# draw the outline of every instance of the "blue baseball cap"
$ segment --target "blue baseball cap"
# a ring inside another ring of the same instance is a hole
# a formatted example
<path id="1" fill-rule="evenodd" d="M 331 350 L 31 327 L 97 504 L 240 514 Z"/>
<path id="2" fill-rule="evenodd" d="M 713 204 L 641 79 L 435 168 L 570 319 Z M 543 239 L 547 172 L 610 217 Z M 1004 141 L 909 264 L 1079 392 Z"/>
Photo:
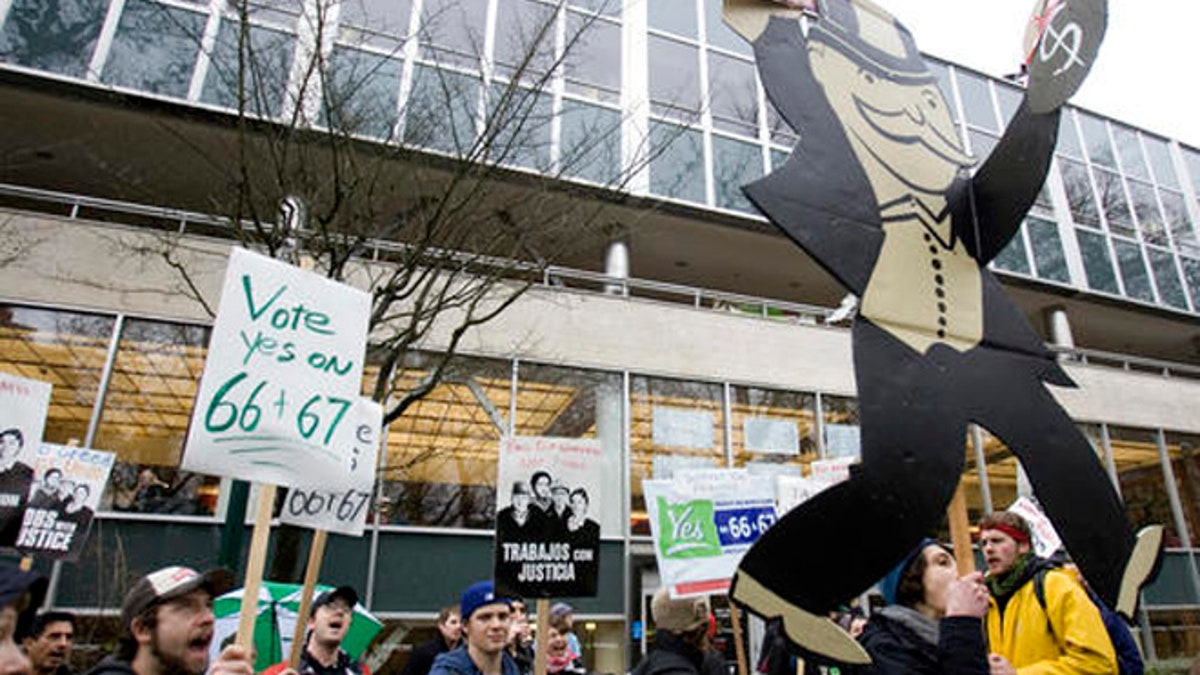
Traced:
<path id="1" fill-rule="evenodd" d="M 492 581 L 487 580 L 474 583 L 462 592 L 460 603 L 460 619 L 465 623 L 474 611 L 483 606 L 491 604 L 499 603 L 511 608 L 511 599 L 507 597 L 501 597 L 496 595 Z"/>

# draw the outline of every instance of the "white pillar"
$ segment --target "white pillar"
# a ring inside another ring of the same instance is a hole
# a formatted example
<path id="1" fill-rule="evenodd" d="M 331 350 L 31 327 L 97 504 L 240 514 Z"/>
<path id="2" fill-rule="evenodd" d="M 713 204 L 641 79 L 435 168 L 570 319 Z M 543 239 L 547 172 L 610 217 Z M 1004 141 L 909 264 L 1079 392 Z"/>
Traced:
<path id="1" fill-rule="evenodd" d="M 1056 346 L 1065 348 L 1073 349 L 1075 345 L 1069 320 L 1066 310 L 1060 306 L 1047 308 L 1045 312 L 1051 342 Z"/>
<path id="2" fill-rule="evenodd" d="M 620 279 L 627 279 L 629 275 L 629 255 L 627 243 L 623 240 L 614 240 L 609 245 L 606 253 L 605 266 L 605 272 L 607 276 Z M 605 292 L 610 294 L 619 295 L 625 294 L 625 288 L 623 284 L 611 283 L 605 285 Z"/>

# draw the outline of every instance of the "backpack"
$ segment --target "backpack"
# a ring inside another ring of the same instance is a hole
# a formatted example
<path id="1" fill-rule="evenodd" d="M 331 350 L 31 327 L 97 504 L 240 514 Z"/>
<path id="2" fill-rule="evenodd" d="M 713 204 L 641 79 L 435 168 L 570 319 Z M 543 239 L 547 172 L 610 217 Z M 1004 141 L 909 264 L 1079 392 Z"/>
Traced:
<path id="1" fill-rule="evenodd" d="M 1084 585 L 1086 593 L 1098 610 L 1115 652 L 1119 675 L 1144 675 L 1144 665 L 1140 650 L 1126 622 L 1119 614 L 1107 607 L 1103 601 L 1088 587 Z M 1034 594 L 1042 610 L 1046 611 L 1045 586 L 1045 576 L 1049 568 L 1043 567 L 1036 572 L 1034 578 Z M 1053 632 L 1053 627 L 1048 620 L 1049 629 Z"/>

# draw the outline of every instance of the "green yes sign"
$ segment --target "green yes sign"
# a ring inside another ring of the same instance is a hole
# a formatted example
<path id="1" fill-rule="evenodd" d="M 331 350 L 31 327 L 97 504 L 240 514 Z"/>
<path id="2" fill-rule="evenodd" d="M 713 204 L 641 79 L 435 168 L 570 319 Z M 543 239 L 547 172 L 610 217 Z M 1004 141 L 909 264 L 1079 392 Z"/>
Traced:
<path id="1" fill-rule="evenodd" d="M 711 500 L 696 500 L 674 504 L 668 503 L 663 497 L 657 497 L 661 553 L 666 558 L 685 559 L 718 556 L 722 553 L 718 534 L 713 519 L 713 506 Z"/>

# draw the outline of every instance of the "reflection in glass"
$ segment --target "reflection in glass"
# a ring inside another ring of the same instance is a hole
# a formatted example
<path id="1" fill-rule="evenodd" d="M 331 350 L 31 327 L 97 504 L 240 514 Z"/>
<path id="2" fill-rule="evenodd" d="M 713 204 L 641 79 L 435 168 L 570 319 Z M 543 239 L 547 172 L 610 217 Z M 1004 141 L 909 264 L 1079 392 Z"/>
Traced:
<path id="1" fill-rule="evenodd" d="M 453 154 L 465 154 L 472 146 L 476 137 L 475 119 L 479 82 L 475 77 L 438 68 L 419 66 L 415 69 L 411 94 L 407 106 L 407 117 L 404 133 L 404 141 Z"/>
<path id="2" fill-rule="evenodd" d="M 0 61 L 84 79 L 95 48 L 109 2 L 105 0 L 60 0 L 52 3 L 45 0 L 13 0 L 7 18 L 0 16 L 3 26 L 0 36 Z"/>
<path id="3" fill-rule="evenodd" d="M 494 526 L 495 480 L 500 439 L 507 431 L 511 389 L 511 365 L 506 361 L 455 357 L 433 390 L 410 407 L 389 427 L 381 480 L 384 501 L 380 507 L 382 521 L 391 523 L 489 529 Z M 394 378 L 398 397 L 417 388 L 431 373 L 438 357 L 412 353 Z"/>
<path id="4" fill-rule="evenodd" d="M 1150 302 L 1154 302 L 1154 295 L 1141 253 L 1141 248 L 1135 243 L 1114 239 L 1114 248 L 1117 256 L 1117 260 L 1127 296 Z"/>
<path id="5" fill-rule="evenodd" d="M 1032 273 L 1026 250 L 1024 238 L 1019 231 L 1008 243 L 994 259 L 993 263 L 996 268 L 1012 272 L 1028 275 Z"/>
<path id="6" fill-rule="evenodd" d="M 555 33 L 556 15 L 554 8 L 532 0 L 502 0 L 497 11 L 494 56 L 497 74 L 506 77 L 513 77 L 518 68 L 528 72 L 522 78 L 532 82 L 536 81 L 553 67 L 555 56 Z"/>
<path id="7" fill-rule="evenodd" d="M 1144 241 L 1161 245 L 1167 245 L 1168 241 L 1164 222 L 1158 207 L 1154 189 L 1150 185 L 1137 181 L 1129 180 L 1130 193 L 1138 223 Z"/>
<path id="8" fill-rule="evenodd" d="M 1035 217 L 1028 217 L 1025 225 L 1028 231 L 1038 277 L 1065 283 L 1070 281 L 1069 272 L 1060 239 L 1056 223 Z"/>
<path id="9" fill-rule="evenodd" d="M 999 129 L 992 102 L 988 81 L 981 77 L 960 69 L 956 71 L 965 116 L 967 123 L 995 133 Z"/>
<path id="10" fill-rule="evenodd" d="M 822 395 L 821 400 L 824 457 L 829 458 L 847 456 L 851 454 L 861 456 L 861 450 L 858 440 L 858 430 L 860 426 L 858 403 L 856 398 L 828 395 Z"/>
<path id="11" fill-rule="evenodd" d="M 1174 257 L 1170 252 L 1148 247 L 1147 251 L 1154 277 L 1155 284 L 1163 303 L 1181 309 L 1187 309 L 1187 300 L 1174 261 Z"/>
<path id="12" fill-rule="evenodd" d="M 408 35 L 411 21 L 411 10 L 412 0 L 342 0 L 340 4 L 339 22 L 341 29 L 341 39 L 357 46 L 369 45 L 387 49 L 395 49 L 403 44 L 404 38 Z"/>
<path id="13" fill-rule="evenodd" d="M 663 472 L 692 467 L 725 467 L 725 452 L 722 386 L 715 384 L 636 376 L 631 378 L 630 390 L 631 506 L 631 530 L 633 534 L 650 535 L 641 481 L 650 478 L 664 478 Z"/>
<path id="14" fill-rule="evenodd" d="M 970 142 L 970 151 L 972 156 L 976 158 L 977 163 L 973 169 L 978 169 L 995 148 L 998 143 L 998 137 L 969 127 L 967 134 Z"/>
<path id="15" fill-rule="evenodd" d="M 340 46 L 335 46 L 329 61 L 329 72 L 323 98 L 323 117 L 330 126 L 349 134 L 389 139 L 393 137 L 397 116 L 397 104 L 402 66 L 402 62 L 372 53 Z"/>
<path id="16" fill-rule="evenodd" d="M 698 49 L 693 46 L 651 34 L 648 39 L 648 51 L 654 55 L 649 64 L 649 89 L 653 113 L 683 115 L 686 121 L 701 110 L 698 55 Z"/>
<path id="17" fill-rule="evenodd" d="M 264 116 L 277 116 L 281 113 L 295 46 L 294 36 L 278 31 L 251 25 L 248 32 L 247 49 L 244 57 L 239 56 L 238 47 L 240 27 L 237 21 L 222 19 L 201 96 L 203 102 L 238 110 L 239 100 L 239 62 L 244 63 L 244 109 L 247 113 Z"/>
<path id="18" fill-rule="evenodd" d="M 1128 127 L 1113 123 L 1113 135 L 1121 161 L 1121 167 L 1126 175 L 1148 180 L 1150 177 L 1136 132 Z"/>
<path id="19" fill-rule="evenodd" d="M 125 5 L 101 79 L 106 83 L 179 98 L 186 97 L 205 25 L 205 18 L 202 14 L 145 0 L 128 0 Z"/>
<path id="20" fill-rule="evenodd" d="M 551 132 L 552 98 L 547 92 L 497 82 L 491 88 L 488 100 L 489 130 L 495 133 L 494 140 L 487 145 L 488 161 L 526 167 L 544 172 L 549 170 L 551 153 Z"/>
<path id="21" fill-rule="evenodd" d="M 1192 226 L 1191 219 L 1187 212 L 1183 195 L 1175 191 L 1159 188 L 1158 193 L 1164 208 L 1167 226 L 1170 231 L 1170 237 L 1178 250 L 1186 252 L 1200 253 Z"/>
<path id="22" fill-rule="evenodd" d="M 696 12 L 696 4 L 694 0 L 655 0 L 647 3 L 648 24 L 651 29 L 665 31 L 676 35 L 693 39 L 698 39 L 698 22 Z"/>
<path id="23" fill-rule="evenodd" d="M 651 122 L 650 131 L 650 189 L 653 194 L 701 203 L 705 203 L 705 182 L 702 137 L 700 132 L 665 123 Z"/>
<path id="24" fill-rule="evenodd" d="M 1086 144 L 1088 156 L 1092 163 L 1115 169 L 1117 168 L 1111 145 L 1108 138 L 1105 122 L 1099 118 L 1084 112 L 1080 111 L 1078 117 Z"/>
<path id="25" fill-rule="evenodd" d="M 1058 163 L 1060 168 L 1064 185 L 1068 200 L 1068 206 L 1075 223 L 1100 228 L 1100 219 L 1086 166 L 1081 163 L 1065 159 L 1061 159 Z"/>
<path id="26" fill-rule="evenodd" d="M 1089 288 L 1115 294 L 1119 292 L 1108 247 L 1103 235 L 1076 228 L 1076 234 L 1087 278 Z"/>
<path id="27" fill-rule="evenodd" d="M 1200 541 L 1200 435 L 1168 432 L 1164 436 L 1168 455 L 1180 500 L 1182 513 L 1189 540 L 1194 548 Z"/>
<path id="28" fill-rule="evenodd" d="M 620 177 L 620 161 L 621 115 L 617 110 L 564 99 L 560 116 L 561 134 L 560 167 L 564 174 L 605 185 L 613 185 Z"/>
<path id="29" fill-rule="evenodd" d="M 424 0 L 422 12 L 420 34 L 424 56 L 438 63 L 477 69 L 484 49 L 484 34 L 488 0 Z"/>
<path id="30" fill-rule="evenodd" d="M 808 465 L 818 457 L 815 403 L 815 394 L 750 387 L 734 386 L 732 390 L 731 426 L 734 467 L 752 466 L 752 470 L 791 471 L 793 475 L 809 474 Z"/>
<path id="31" fill-rule="evenodd" d="M 1110 232 L 1132 238 L 1137 237 L 1128 202 L 1126 198 L 1121 179 L 1118 174 L 1096 168 L 1094 172 L 1097 189 Z"/>
<path id="32" fill-rule="evenodd" d="M 705 26 L 707 42 L 710 47 L 717 47 L 749 57 L 754 54 L 749 44 L 732 30 L 723 20 L 723 0 L 704 0 L 705 13 L 706 19 Z"/>
<path id="33" fill-rule="evenodd" d="M 755 211 L 742 191 L 741 186 L 751 182 L 763 175 L 761 146 L 722 137 L 714 134 L 712 139 L 713 155 L 713 172 L 716 206 L 726 208 L 735 209 L 750 213 Z"/>
<path id="34" fill-rule="evenodd" d="M 566 50 L 563 69 L 569 93 L 594 101 L 614 103 L 619 101 L 621 81 L 621 29 L 617 24 L 588 15 L 568 11 L 567 17 Z"/>
<path id="35" fill-rule="evenodd" d="M 116 452 L 119 464 L 115 467 L 102 506 L 113 510 L 191 515 L 212 514 L 216 508 L 219 479 L 178 470 L 211 329 L 207 327 L 136 319 L 125 321 L 94 444 L 95 447 Z"/>
<path id="36" fill-rule="evenodd" d="M 1170 151 L 1166 141 L 1143 133 L 1143 138 L 1153 172 L 1155 180 L 1159 185 L 1179 189 L 1179 181 L 1170 155 Z"/>
<path id="37" fill-rule="evenodd" d="M 798 137 L 774 106 L 769 97 L 766 101 L 767 122 L 772 142 L 786 146 L 789 151 L 797 144 Z"/>
<path id="38" fill-rule="evenodd" d="M 1156 435 L 1153 431 L 1110 426 L 1109 431 L 1111 450 L 1127 515 L 1135 531 L 1145 526 L 1158 523 L 1165 526 L 1164 546 L 1177 548 L 1181 542 L 1171 511 L 1169 499 L 1165 488 Z"/>
<path id="39" fill-rule="evenodd" d="M 1074 121 L 1075 117 L 1068 110 L 1062 115 L 1058 132 L 1058 139 L 1056 145 L 1056 153 L 1076 159 L 1083 159 L 1083 153 L 1078 138 Z"/>
<path id="40" fill-rule="evenodd" d="M 115 321 L 112 317 L 64 311 L 38 309 L 0 303 L 0 369 L 20 377 L 46 382 L 52 385 L 51 401 L 44 432 L 44 441 L 67 445 L 72 439 L 82 445 L 85 440 Z"/>
<path id="41" fill-rule="evenodd" d="M 753 138 L 757 136 L 758 102 L 754 67 L 753 63 L 710 52 L 709 57 L 710 96 L 711 100 L 709 107 L 712 115 L 714 128 L 739 134 Z"/>
<path id="42" fill-rule="evenodd" d="M 1007 126 L 1015 114 L 1020 104 L 1023 97 L 1023 92 L 1016 88 L 999 82 L 993 82 L 1000 108 L 1002 117 L 1002 128 L 1008 127 Z"/>

